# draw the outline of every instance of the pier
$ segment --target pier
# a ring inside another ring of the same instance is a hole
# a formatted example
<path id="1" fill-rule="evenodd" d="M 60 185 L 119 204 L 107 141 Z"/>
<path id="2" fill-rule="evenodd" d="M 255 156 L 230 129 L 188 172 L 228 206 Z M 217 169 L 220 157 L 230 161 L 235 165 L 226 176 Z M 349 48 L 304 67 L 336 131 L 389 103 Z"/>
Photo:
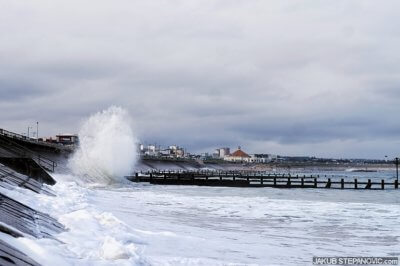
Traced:
<path id="1" fill-rule="evenodd" d="M 147 182 L 151 184 L 162 185 L 186 185 L 232 187 L 254 187 L 293 188 L 308 188 L 331 189 L 362 189 L 373 190 L 398 189 L 398 180 L 368 179 L 331 178 L 327 176 L 313 175 L 304 175 L 282 174 L 259 172 L 235 171 L 228 171 L 224 172 L 216 171 L 181 171 L 177 172 L 169 171 L 150 171 L 146 172 L 138 172 L 131 176 L 126 177 L 133 182 Z"/>

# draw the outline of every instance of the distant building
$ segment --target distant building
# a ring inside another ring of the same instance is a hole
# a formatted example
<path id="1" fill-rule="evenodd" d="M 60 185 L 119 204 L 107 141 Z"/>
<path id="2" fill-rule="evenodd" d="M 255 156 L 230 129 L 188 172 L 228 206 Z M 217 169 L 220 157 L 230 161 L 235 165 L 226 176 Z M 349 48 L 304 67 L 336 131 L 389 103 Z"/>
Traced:
<path id="1" fill-rule="evenodd" d="M 252 154 L 250 159 L 248 161 L 252 163 L 266 163 L 278 160 L 276 155 L 268 154 Z"/>
<path id="2" fill-rule="evenodd" d="M 220 148 L 219 151 L 219 156 L 220 158 L 224 158 L 226 156 L 230 155 L 230 148 L 224 147 L 226 148 Z"/>
<path id="3" fill-rule="evenodd" d="M 143 144 L 138 144 L 138 149 L 140 153 L 144 153 L 145 148 Z"/>
<path id="4" fill-rule="evenodd" d="M 172 145 L 167 148 L 161 148 L 161 146 L 153 144 L 147 145 L 142 144 L 138 144 L 138 151 L 140 155 L 156 157 L 162 156 L 161 157 L 177 158 L 181 158 L 185 157 L 185 150 L 182 148 L 176 145 Z"/>
<path id="5" fill-rule="evenodd" d="M 146 148 L 145 155 L 156 156 L 159 154 L 159 150 L 157 149 L 156 145 L 148 145 Z"/>
<path id="6" fill-rule="evenodd" d="M 159 151 L 159 155 L 165 157 L 171 157 L 171 150 L 169 149 L 164 149 Z"/>
<path id="7" fill-rule="evenodd" d="M 60 134 L 56 136 L 56 142 L 65 145 L 73 145 L 78 143 L 79 141 L 78 135 L 74 134 Z"/>
<path id="8" fill-rule="evenodd" d="M 169 145 L 170 154 L 174 157 L 180 158 L 184 157 L 185 154 L 184 149 L 178 146 L 174 145 L 170 146 Z"/>
<path id="9" fill-rule="evenodd" d="M 231 154 L 227 156 L 224 157 L 224 160 L 234 162 L 248 162 L 251 157 L 248 154 L 241 150 L 241 148 L 239 145 L 238 150 L 237 150 Z"/>
<path id="10" fill-rule="evenodd" d="M 214 158 L 218 158 L 222 159 L 226 156 L 230 155 L 230 148 L 225 147 L 223 148 L 219 148 L 214 151 L 213 156 Z"/>
<path id="11" fill-rule="evenodd" d="M 160 149 L 155 145 L 150 145 L 138 144 L 138 151 L 140 155 L 153 156 L 158 156 L 160 153 Z"/>
<path id="12" fill-rule="evenodd" d="M 215 158 L 220 158 L 220 153 L 219 149 L 216 149 L 213 153 L 212 157 Z"/>

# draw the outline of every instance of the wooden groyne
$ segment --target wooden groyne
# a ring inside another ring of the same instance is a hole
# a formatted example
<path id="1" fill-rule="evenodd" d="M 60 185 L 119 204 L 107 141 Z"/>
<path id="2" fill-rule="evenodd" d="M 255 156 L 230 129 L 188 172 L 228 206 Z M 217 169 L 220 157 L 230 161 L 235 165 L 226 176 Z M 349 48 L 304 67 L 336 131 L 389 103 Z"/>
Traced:
<path id="1" fill-rule="evenodd" d="M 147 172 L 140 172 L 126 178 L 134 182 L 148 182 L 152 184 L 167 185 L 186 185 L 209 186 L 244 187 L 263 187 L 286 188 L 303 188 L 348 189 L 368 189 L 373 190 L 394 189 L 398 189 L 398 180 L 370 179 L 358 179 L 356 178 L 349 180 L 349 178 L 330 178 L 326 176 L 314 175 L 271 174 L 273 173 L 251 172 L 229 171 L 225 172 L 211 171 L 185 171 L 181 172 L 161 171 L 151 171 Z"/>

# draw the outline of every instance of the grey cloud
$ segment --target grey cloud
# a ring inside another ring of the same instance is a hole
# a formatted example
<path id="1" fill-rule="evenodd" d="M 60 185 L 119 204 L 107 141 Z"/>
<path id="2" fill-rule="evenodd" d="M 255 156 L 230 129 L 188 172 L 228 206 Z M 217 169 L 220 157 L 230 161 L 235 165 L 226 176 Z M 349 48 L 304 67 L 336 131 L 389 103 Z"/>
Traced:
<path id="1" fill-rule="evenodd" d="M 42 91 L 38 88 L 33 87 L 31 83 L 27 82 L 6 81 L 0 80 L 0 100 L 1 102 L 10 101 L 21 100 L 22 98 L 29 97 L 35 95 L 39 92 Z"/>
<path id="2" fill-rule="evenodd" d="M 116 3 L 66 1 L 19 4 L 15 2 L 3 2 L 0 11 L 0 95 L 0 125 L 16 131 L 24 131 L 27 125 L 40 120 L 43 134 L 53 134 L 62 131 L 77 132 L 82 118 L 111 105 L 121 105 L 131 113 L 141 141 L 182 144 L 192 151 L 205 151 L 220 146 L 247 146 L 249 151 L 336 156 L 376 157 L 375 151 L 396 155 L 396 146 L 399 142 L 397 119 L 400 108 L 397 102 L 399 98 L 398 30 L 395 26 L 400 20 L 396 14 L 400 4 L 396 1 L 381 3 L 374 1 L 281 1 L 272 3 L 263 1 L 166 1 L 145 2 L 121 0 Z"/>

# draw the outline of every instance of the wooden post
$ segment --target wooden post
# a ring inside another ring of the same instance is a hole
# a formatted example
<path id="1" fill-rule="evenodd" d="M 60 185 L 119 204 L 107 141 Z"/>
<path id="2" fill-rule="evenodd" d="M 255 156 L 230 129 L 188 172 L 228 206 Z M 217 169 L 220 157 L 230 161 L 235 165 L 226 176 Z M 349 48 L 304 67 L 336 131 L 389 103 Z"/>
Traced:
<path id="1" fill-rule="evenodd" d="M 384 190 L 385 184 L 383 178 L 381 181 L 381 189 Z"/>
<path id="2" fill-rule="evenodd" d="M 328 178 L 328 180 L 325 187 L 327 188 L 331 188 L 331 178 Z"/>
<path id="3" fill-rule="evenodd" d="M 368 182 L 365 188 L 366 189 L 371 189 L 372 184 L 371 183 L 371 179 L 368 179 Z"/>
<path id="4" fill-rule="evenodd" d="M 304 178 L 301 178 L 301 187 L 304 187 Z"/>
<path id="5" fill-rule="evenodd" d="M 344 179 L 342 177 L 341 182 L 341 189 L 344 189 Z"/>
<path id="6" fill-rule="evenodd" d="M 317 178 L 314 178 L 314 188 L 315 188 L 319 187 L 317 185 Z"/>
<path id="7" fill-rule="evenodd" d="M 150 173 L 150 182 L 152 182 L 152 173 Z"/>
<path id="8" fill-rule="evenodd" d="M 167 178 L 167 176 L 165 172 L 164 171 L 163 178 L 164 176 L 164 180 L 168 179 Z"/>
<path id="9" fill-rule="evenodd" d="M 275 186 L 277 185 L 277 181 L 275 176 L 273 179 L 274 183 L 274 187 Z"/>
<path id="10" fill-rule="evenodd" d="M 355 177 L 354 182 L 354 188 L 357 189 L 358 189 L 358 181 Z"/>
<path id="11" fill-rule="evenodd" d="M 262 175 L 260 178 L 261 185 L 263 185 L 263 180 L 264 182 Z"/>
<path id="12" fill-rule="evenodd" d="M 396 169 L 396 179 L 398 182 L 399 178 L 399 173 L 398 169 L 399 163 L 399 158 L 396 157 L 395 159 Z"/>
<path id="13" fill-rule="evenodd" d="M 291 180 L 290 176 L 288 177 L 287 186 L 290 187 L 291 185 Z"/>
<path id="14" fill-rule="evenodd" d="M 221 182 L 222 180 L 222 175 L 219 175 L 219 178 Z"/>
<path id="15" fill-rule="evenodd" d="M 397 189 L 398 189 L 398 180 L 395 180 L 394 183 L 394 188 Z"/>
<path id="16" fill-rule="evenodd" d="M 233 172 L 233 181 L 235 181 L 236 177 L 235 179 L 235 174 Z"/>

